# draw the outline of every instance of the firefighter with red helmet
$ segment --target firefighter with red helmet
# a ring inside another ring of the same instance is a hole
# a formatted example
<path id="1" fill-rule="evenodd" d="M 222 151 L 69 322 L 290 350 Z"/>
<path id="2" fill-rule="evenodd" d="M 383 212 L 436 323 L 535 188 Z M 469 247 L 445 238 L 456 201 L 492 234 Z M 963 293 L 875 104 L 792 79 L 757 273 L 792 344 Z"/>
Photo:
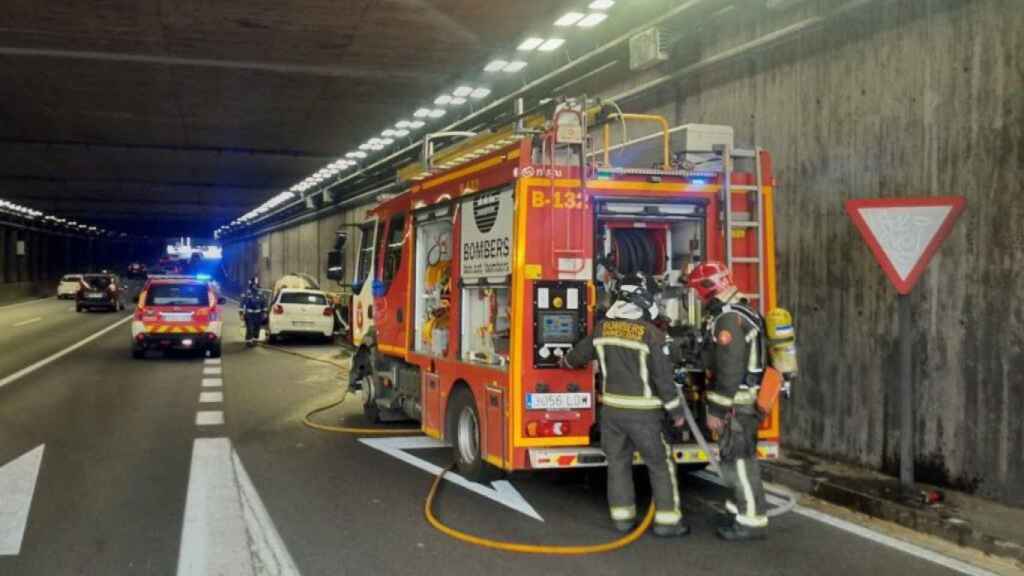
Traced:
<path id="1" fill-rule="evenodd" d="M 688 285 L 694 289 L 706 306 L 704 341 L 707 345 L 705 363 L 711 374 L 709 389 L 706 396 L 708 409 L 707 426 L 719 434 L 722 478 L 734 489 L 735 501 L 726 501 L 726 507 L 733 517 L 731 525 L 717 529 L 721 538 L 732 541 L 749 540 L 763 538 L 767 529 L 766 502 L 757 456 L 757 431 L 762 417 L 757 405 L 758 389 L 767 364 L 764 319 L 740 294 L 727 267 L 719 262 L 710 261 L 696 266 L 689 275 Z"/>
<path id="2" fill-rule="evenodd" d="M 654 296 L 654 280 L 638 274 L 619 280 L 613 303 L 592 334 L 583 339 L 562 360 L 563 367 L 579 369 L 597 358 L 603 378 L 601 425 L 601 445 L 606 455 L 608 471 L 607 492 L 611 517 L 617 530 L 627 533 L 634 528 L 637 516 L 632 472 L 634 453 L 639 452 L 649 472 L 655 506 L 654 533 L 659 536 L 686 536 L 690 529 L 682 520 L 675 466 L 669 446 L 663 435 L 663 423 L 666 411 L 677 427 L 684 424 L 682 398 L 673 381 L 673 375 L 665 333 L 653 324 L 659 313 Z"/>

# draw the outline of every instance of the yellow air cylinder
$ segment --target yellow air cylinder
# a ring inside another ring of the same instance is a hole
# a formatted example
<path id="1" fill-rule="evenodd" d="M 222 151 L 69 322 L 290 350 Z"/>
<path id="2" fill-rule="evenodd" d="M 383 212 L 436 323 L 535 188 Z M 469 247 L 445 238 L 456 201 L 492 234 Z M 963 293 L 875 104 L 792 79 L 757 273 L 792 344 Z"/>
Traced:
<path id="1" fill-rule="evenodd" d="M 795 329 L 792 321 L 792 317 L 788 310 L 781 308 L 774 308 L 766 316 L 766 328 L 769 345 L 769 353 L 772 366 L 788 379 L 796 375 L 798 368 Z"/>

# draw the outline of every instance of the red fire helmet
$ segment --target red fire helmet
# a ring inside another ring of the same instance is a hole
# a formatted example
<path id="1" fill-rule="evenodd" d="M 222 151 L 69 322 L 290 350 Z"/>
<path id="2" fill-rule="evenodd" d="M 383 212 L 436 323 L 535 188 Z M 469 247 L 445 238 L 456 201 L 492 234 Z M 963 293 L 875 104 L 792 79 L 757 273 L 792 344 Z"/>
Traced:
<path id="1" fill-rule="evenodd" d="M 702 300 L 706 302 L 715 296 L 735 287 L 730 271 L 725 265 L 717 261 L 709 261 L 700 264 L 693 269 L 689 275 L 688 280 L 689 287 L 695 289 Z"/>

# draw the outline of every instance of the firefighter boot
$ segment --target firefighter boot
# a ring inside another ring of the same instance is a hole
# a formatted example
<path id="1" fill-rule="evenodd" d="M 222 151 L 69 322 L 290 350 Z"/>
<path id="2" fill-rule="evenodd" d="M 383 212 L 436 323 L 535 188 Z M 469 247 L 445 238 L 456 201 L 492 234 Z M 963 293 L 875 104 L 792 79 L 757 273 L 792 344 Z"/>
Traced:
<path id="1" fill-rule="evenodd" d="M 766 535 L 766 528 L 756 528 L 748 527 L 735 522 L 732 525 L 718 528 L 716 532 L 719 538 L 728 541 L 744 541 L 765 539 Z"/>
<path id="2" fill-rule="evenodd" d="M 669 525 L 664 525 L 656 524 L 653 529 L 654 535 L 661 537 L 681 537 L 686 536 L 690 533 L 690 529 L 688 525 L 681 521 L 677 523 Z"/>
<path id="3" fill-rule="evenodd" d="M 615 530 L 621 533 L 628 533 L 632 531 L 635 527 L 635 522 L 632 520 L 615 520 L 614 523 Z"/>

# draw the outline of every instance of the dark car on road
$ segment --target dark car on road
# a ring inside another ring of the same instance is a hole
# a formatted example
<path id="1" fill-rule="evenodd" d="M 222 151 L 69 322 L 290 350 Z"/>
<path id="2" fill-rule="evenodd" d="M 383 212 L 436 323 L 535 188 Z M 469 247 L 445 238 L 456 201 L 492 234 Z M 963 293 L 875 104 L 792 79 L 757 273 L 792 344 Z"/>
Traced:
<path id="1" fill-rule="evenodd" d="M 122 287 L 120 279 L 114 274 L 85 274 L 82 278 L 80 288 L 76 294 L 76 312 L 82 312 L 88 310 L 102 309 L 112 311 L 125 309 L 122 299 Z"/>

